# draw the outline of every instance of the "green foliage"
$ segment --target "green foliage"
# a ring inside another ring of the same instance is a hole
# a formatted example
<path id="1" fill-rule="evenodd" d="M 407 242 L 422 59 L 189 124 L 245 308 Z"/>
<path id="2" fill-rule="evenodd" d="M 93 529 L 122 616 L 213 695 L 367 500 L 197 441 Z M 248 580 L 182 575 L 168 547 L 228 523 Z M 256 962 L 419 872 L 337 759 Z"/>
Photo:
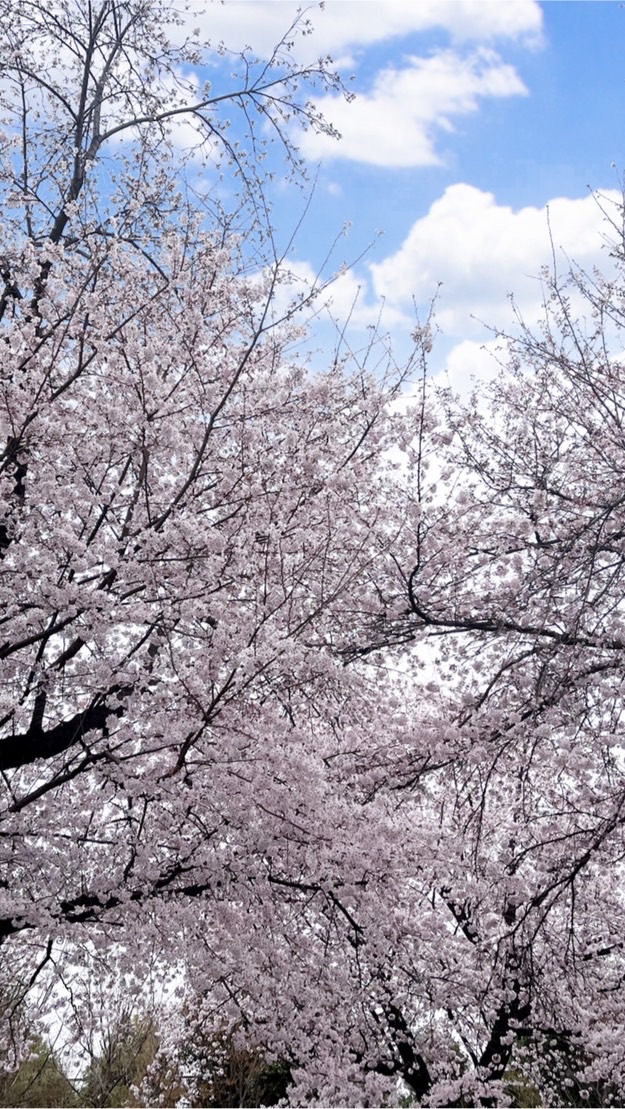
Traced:
<path id="1" fill-rule="evenodd" d="M 4 1070 L 0 1071 L 0 1107 L 11 1107 L 17 1109 L 24 1107 L 57 1107 L 65 1109 L 83 1104 L 48 1046 L 41 1038 L 37 1037 L 32 1040 L 30 1054 L 15 1071 Z"/>

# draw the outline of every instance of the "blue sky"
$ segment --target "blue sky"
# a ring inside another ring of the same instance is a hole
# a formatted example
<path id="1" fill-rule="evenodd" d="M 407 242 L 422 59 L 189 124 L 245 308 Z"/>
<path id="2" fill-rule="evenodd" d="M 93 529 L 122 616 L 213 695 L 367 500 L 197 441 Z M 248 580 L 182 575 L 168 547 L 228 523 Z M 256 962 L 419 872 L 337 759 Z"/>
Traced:
<path id="1" fill-rule="evenodd" d="M 625 168 L 625 7 L 614 0 L 328 0 L 307 11 L 315 30 L 301 45 L 301 57 L 330 52 L 346 77 L 353 75 L 354 103 L 327 97 L 321 107 L 344 135 L 339 143 L 309 135 L 300 144 L 318 181 L 310 212 L 298 238 L 292 263 L 303 280 L 314 272 L 329 243 L 347 220 L 352 224 L 348 239 L 340 245 L 335 263 L 358 256 L 379 230 L 384 233 L 334 291 L 336 314 L 346 311 L 360 286 L 357 324 L 373 321 L 384 296 L 386 323 L 400 347 L 413 322 L 413 299 L 423 309 L 441 282 L 438 319 L 444 333 L 437 368 L 446 370 L 452 382 L 484 367 L 482 346 L 490 334 L 475 318 L 502 327 L 512 318 L 507 295 L 514 292 L 528 321 L 540 315 L 540 285 L 533 277 L 550 257 L 547 206 L 556 247 L 586 268 L 606 262 L 601 211 L 590 193 L 593 189 L 616 199 Z M 236 49 L 250 42 L 259 53 L 269 49 L 298 9 L 293 0 L 228 0 L 208 7 L 201 29 Z M 277 184 L 275 210 L 279 233 L 290 230 L 302 208 L 302 196 Z"/>

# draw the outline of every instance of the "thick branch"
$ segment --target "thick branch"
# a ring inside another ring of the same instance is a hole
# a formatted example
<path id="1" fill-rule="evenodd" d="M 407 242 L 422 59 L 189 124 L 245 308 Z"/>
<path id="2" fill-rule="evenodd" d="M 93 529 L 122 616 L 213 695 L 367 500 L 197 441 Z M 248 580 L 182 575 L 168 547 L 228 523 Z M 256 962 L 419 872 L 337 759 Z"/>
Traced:
<path id="1" fill-rule="evenodd" d="M 399 1057 L 392 1064 L 378 1063 L 374 1068 L 377 1073 L 390 1076 L 399 1074 L 403 1080 L 419 1101 L 426 1097 L 432 1087 L 432 1080 L 426 1063 L 421 1054 L 415 1049 L 413 1033 L 409 1027 L 403 1014 L 396 1004 L 389 1001 L 384 1004 L 384 1015 L 389 1028 L 393 1034 L 394 1044 Z"/>
<path id="2" fill-rule="evenodd" d="M 109 717 L 122 717 L 126 708 L 120 703 L 112 707 L 105 701 L 100 701 L 68 720 L 46 730 L 36 725 L 24 733 L 10 736 L 0 741 L 0 772 L 28 765 L 39 759 L 50 759 L 76 745 L 90 732 L 95 731 L 106 733 Z"/>
<path id="3" fill-rule="evenodd" d="M 502 1078 L 510 1059 L 514 1040 L 510 1035 L 511 1031 L 516 1034 L 522 1022 L 529 1019 L 531 1012 L 531 1005 L 528 1001 L 521 1003 L 521 988 L 519 980 L 515 978 L 510 984 L 512 995 L 511 1000 L 500 1007 L 491 1029 L 490 1037 L 479 1059 L 479 1066 L 489 1070 L 489 1079 L 494 1080 Z M 488 1099 L 483 1099 L 483 1105 L 496 1104 Z"/>

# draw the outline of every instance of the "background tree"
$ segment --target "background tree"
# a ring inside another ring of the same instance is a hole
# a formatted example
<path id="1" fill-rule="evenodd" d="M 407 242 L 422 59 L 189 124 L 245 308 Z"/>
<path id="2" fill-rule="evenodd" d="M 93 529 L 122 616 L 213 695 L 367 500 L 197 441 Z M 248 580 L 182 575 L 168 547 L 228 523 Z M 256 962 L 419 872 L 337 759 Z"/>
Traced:
<path id="1" fill-rule="evenodd" d="M 186 1009 L 183 1020 L 184 1033 L 166 1047 L 159 1046 L 147 1070 L 139 1090 L 140 1104 L 176 1105 L 182 1097 L 192 1104 L 214 1107 L 274 1105 L 286 1097 L 292 1078 L 291 1069 L 286 1059 L 271 1060 L 240 1035 L 241 1029 L 206 1026 Z"/>
<path id="2" fill-rule="evenodd" d="M 81 1104 L 75 1089 L 64 1072 L 63 1068 L 45 1041 L 37 1037 L 27 1043 L 28 1055 L 15 1070 L 13 1064 L 8 1071 L 0 1074 L 0 1105 L 15 1109 L 26 1107 L 47 1107 L 52 1106 L 68 1109 Z"/>
<path id="3" fill-rule="evenodd" d="M 29 984 L 8 977 L 5 966 L 0 996 L 0 1026 L 2 1033 L 0 1044 L 0 1105 L 17 1109 L 28 1106 L 58 1106 L 64 1108 L 78 1105 L 78 1098 L 57 1054 L 39 1021 L 40 1014 L 29 996 Z"/>
<path id="4" fill-rule="evenodd" d="M 158 1039 L 154 1020 L 147 1015 L 137 1016 L 130 1006 L 115 1015 L 115 1019 L 108 1024 L 100 1040 L 98 1052 L 92 1059 L 80 1084 L 80 1100 L 85 1105 L 96 1107 L 107 1107 L 138 1105 L 133 1089 L 141 1084 L 158 1048 Z"/>

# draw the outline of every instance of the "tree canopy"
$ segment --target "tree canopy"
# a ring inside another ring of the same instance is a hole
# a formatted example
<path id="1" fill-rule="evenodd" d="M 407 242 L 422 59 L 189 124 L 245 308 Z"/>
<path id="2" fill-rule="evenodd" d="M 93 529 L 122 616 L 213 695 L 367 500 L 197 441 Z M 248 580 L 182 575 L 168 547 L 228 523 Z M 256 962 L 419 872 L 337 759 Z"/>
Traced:
<path id="1" fill-rule="evenodd" d="M 360 350 L 341 332 L 321 368 L 308 359 L 298 300 L 290 299 L 288 262 L 275 246 L 262 174 L 263 143 L 272 135 L 295 173 L 297 122 L 332 131 L 308 99 L 314 87 L 339 86 L 329 61 L 297 62 L 295 24 L 268 60 L 242 55 L 231 84 L 210 86 L 196 76 L 212 55 L 173 10 L 155 0 L 7 4 L 0 34 L 3 127 L 0 326 L 0 926 L 7 990 L 20 983 L 20 1000 L 0 1012 L 20 1067 L 19 1020 L 24 994 L 58 1009 L 71 1035 L 96 1020 L 87 982 L 101 974 L 128 985 L 159 980 L 172 1013 L 155 1040 L 144 1092 L 174 1066 L 176 1096 L 287 1097 L 290 1104 L 391 1105 L 618 1104 L 625 1086 L 621 991 L 624 972 L 622 700 L 625 371 L 618 357 L 623 320 L 621 284 L 572 273 L 569 287 L 551 281 L 541 334 L 522 329 L 506 344 L 501 376 L 467 403 L 428 386 L 429 328 L 416 328 L 413 355 L 399 368 L 375 333 Z M 206 1077 L 205 1044 L 223 1053 L 225 1072 Z M 572 319 L 570 290 L 586 298 L 586 324 Z M 87 1079 L 103 1087 L 106 1042 Z M 176 128 L 183 119 L 192 137 L 183 151 Z M 124 1069 L 117 1084 L 141 1105 Z M 231 1093 L 241 1065 L 246 1093 Z M 614 246 L 622 276 L 625 250 Z"/>

